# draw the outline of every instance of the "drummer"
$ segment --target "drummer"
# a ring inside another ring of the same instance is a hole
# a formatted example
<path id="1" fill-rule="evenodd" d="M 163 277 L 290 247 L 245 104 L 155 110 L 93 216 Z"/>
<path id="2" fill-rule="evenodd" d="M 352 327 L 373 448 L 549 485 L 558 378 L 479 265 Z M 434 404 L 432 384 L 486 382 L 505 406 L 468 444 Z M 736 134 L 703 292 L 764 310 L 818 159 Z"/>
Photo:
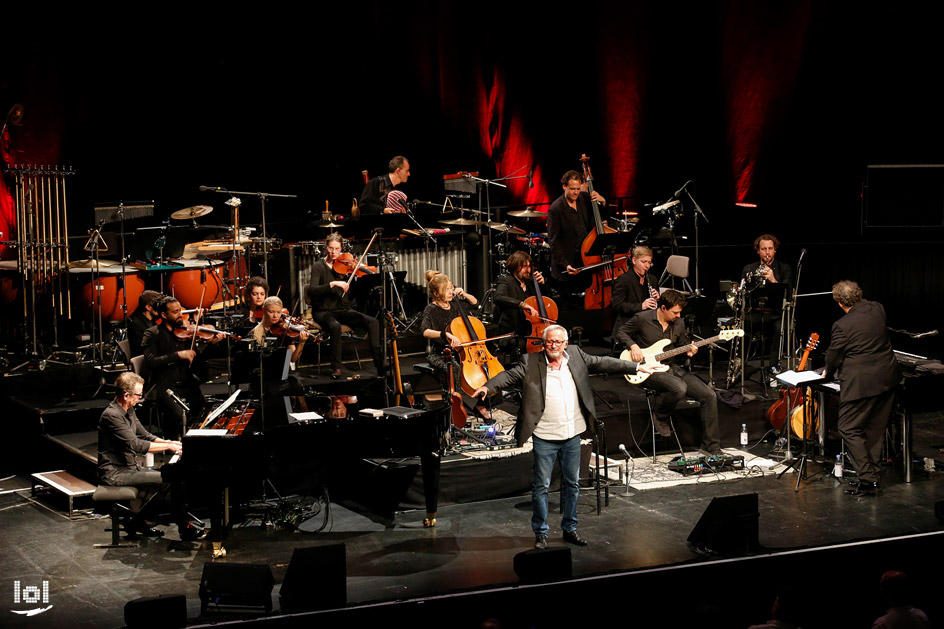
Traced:
<path id="1" fill-rule="evenodd" d="M 431 350 L 427 357 L 428 363 L 444 375 L 448 373 L 448 364 L 441 354 L 447 345 L 455 347 L 460 343 L 459 339 L 448 330 L 452 321 L 463 314 L 460 309 L 467 310 L 478 303 L 477 299 L 460 288 L 454 286 L 452 282 L 446 275 L 433 270 L 428 270 L 425 275 L 429 294 L 432 300 L 426 307 L 423 313 L 421 327 L 423 336 L 431 341 Z M 485 419 L 491 418 L 487 408 L 481 400 L 462 393 L 463 403 L 470 409 L 474 409 L 479 416 Z M 458 348 L 453 357 L 453 367 L 454 389 L 460 393 L 461 368 L 457 358 Z"/>

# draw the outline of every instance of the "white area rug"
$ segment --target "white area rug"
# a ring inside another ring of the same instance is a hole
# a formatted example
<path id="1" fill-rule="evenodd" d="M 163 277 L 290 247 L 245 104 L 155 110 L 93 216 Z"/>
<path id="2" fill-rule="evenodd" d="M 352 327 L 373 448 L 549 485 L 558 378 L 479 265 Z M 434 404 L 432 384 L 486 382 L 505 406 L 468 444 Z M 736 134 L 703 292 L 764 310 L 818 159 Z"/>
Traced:
<path id="1" fill-rule="evenodd" d="M 760 477 L 771 474 L 778 474 L 786 467 L 769 459 L 758 457 L 748 452 L 732 448 L 724 448 L 726 454 L 744 456 L 744 470 L 717 472 L 707 470 L 699 474 L 685 475 L 668 469 L 668 464 L 676 455 L 670 454 L 658 455 L 654 464 L 651 457 L 640 457 L 631 459 L 629 466 L 630 487 L 637 490 L 648 490 L 687 484 L 729 481 L 751 477 Z M 620 467 L 625 472 L 625 461 L 610 459 L 606 476 L 611 480 L 622 482 Z M 686 457 L 698 456 L 698 452 L 686 452 Z"/>

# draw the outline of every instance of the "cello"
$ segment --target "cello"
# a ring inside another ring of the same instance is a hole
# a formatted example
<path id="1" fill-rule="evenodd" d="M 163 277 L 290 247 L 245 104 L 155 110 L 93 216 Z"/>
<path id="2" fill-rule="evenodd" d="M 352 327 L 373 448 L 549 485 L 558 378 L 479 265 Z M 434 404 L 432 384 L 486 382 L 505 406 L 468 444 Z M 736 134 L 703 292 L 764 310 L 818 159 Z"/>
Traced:
<path id="1" fill-rule="evenodd" d="M 448 331 L 458 338 L 460 342 L 462 368 L 461 377 L 461 388 L 469 397 L 474 397 L 474 391 L 485 385 L 488 380 L 504 370 L 500 362 L 487 349 L 485 342 L 492 339 L 487 339 L 485 328 L 481 321 L 474 317 L 470 317 L 461 305 L 456 304 L 461 316 L 455 318 L 450 322 Z"/>
<path id="2" fill-rule="evenodd" d="M 580 249 L 582 259 L 585 266 L 600 267 L 594 271 L 590 287 L 585 291 L 585 310 L 604 309 L 612 303 L 612 282 L 620 275 L 628 270 L 626 258 L 615 259 L 606 254 L 600 255 L 590 255 L 589 253 L 597 238 L 607 233 L 614 233 L 618 231 L 603 224 L 598 203 L 591 200 L 594 222 L 594 229 L 585 237 Z M 590 196 L 594 192 L 592 175 L 589 165 L 589 158 L 586 154 L 582 154 L 580 159 Z"/>
<path id="3" fill-rule="evenodd" d="M 557 322 L 558 310 L 556 303 L 550 298 L 542 295 L 539 284 L 532 272 L 531 278 L 535 295 L 525 298 L 525 304 L 538 311 L 538 316 L 532 315 L 526 310 L 525 316 L 532 326 L 531 334 L 526 346 L 527 353 L 532 353 L 543 351 L 543 344 L 541 340 L 545 329 Z"/>

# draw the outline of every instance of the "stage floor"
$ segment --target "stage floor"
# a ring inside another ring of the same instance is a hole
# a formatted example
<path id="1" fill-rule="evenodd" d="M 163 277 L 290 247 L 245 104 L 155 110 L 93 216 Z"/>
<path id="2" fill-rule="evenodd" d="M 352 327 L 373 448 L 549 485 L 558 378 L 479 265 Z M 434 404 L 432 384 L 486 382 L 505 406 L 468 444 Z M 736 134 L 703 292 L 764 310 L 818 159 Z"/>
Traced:
<path id="1" fill-rule="evenodd" d="M 804 548 L 942 530 L 934 514 L 934 503 L 944 499 L 944 481 L 939 473 L 917 472 L 915 482 L 904 484 L 892 468 L 882 476 L 886 487 L 878 497 L 858 498 L 846 496 L 837 480 L 824 474 L 802 483 L 795 493 L 793 472 L 779 479 L 770 473 L 717 484 L 706 476 L 703 483 L 643 491 L 624 498 L 622 487 L 612 487 L 610 505 L 597 516 L 594 492 L 582 490 L 579 509 L 580 531 L 591 542 L 587 548 L 573 548 L 574 577 L 709 560 L 694 553 L 685 540 L 713 497 L 758 492 L 760 505 L 759 538 L 766 550 Z M 347 593 L 349 605 L 408 599 L 517 583 L 513 562 L 515 555 L 532 547 L 529 496 L 443 506 L 435 529 L 422 528 L 422 511 L 402 512 L 387 520 L 361 511 L 354 505 L 333 504 L 303 524 L 300 531 L 268 530 L 252 523 L 232 529 L 225 543 L 228 562 L 269 564 L 275 577 L 274 609 L 279 610 L 278 591 L 294 548 L 345 543 L 347 556 Z M 3 577 L 0 587 L 9 593 L 18 579 L 24 586 L 48 580 L 51 609 L 35 619 L 7 614 L 3 626 L 58 627 L 111 627 L 123 625 L 123 604 L 137 597 L 185 593 L 191 619 L 199 616 L 198 586 L 205 562 L 211 561 L 209 544 L 176 542 L 176 528 L 168 525 L 164 539 L 140 541 L 136 548 L 95 549 L 93 543 L 108 542 L 107 519 L 70 521 L 62 515 L 65 501 L 47 494 L 30 501 L 27 478 L 15 477 L 2 480 L 0 523 L 4 539 L 0 555 Z M 934 457 L 930 445 L 944 443 L 939 412 L 916 417 L 917 455 Z M 457 626 L 471 626 L 494 613 L 487 609 L 466 610 Z M 563 546 L 555 516 L 551 516 L 551 546 Z M 558 495 L 553 493 L 551 513 L 556 513 Z"/>

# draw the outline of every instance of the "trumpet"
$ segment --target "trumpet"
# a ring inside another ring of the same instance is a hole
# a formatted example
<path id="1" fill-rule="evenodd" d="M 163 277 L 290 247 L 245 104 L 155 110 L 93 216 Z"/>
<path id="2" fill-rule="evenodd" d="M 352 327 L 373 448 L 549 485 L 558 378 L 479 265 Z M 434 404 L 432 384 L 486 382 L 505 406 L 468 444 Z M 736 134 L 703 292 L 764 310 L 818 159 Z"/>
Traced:
<path id="1" fill-rule="evenodd" d="M 764 286 L 767 280 L 766 276 L 770 268 L 769 264 L 770 260 L 766 258 L 750 275 L 749 279 L 756 280 L 760 280 L 760 286 Z"/>

